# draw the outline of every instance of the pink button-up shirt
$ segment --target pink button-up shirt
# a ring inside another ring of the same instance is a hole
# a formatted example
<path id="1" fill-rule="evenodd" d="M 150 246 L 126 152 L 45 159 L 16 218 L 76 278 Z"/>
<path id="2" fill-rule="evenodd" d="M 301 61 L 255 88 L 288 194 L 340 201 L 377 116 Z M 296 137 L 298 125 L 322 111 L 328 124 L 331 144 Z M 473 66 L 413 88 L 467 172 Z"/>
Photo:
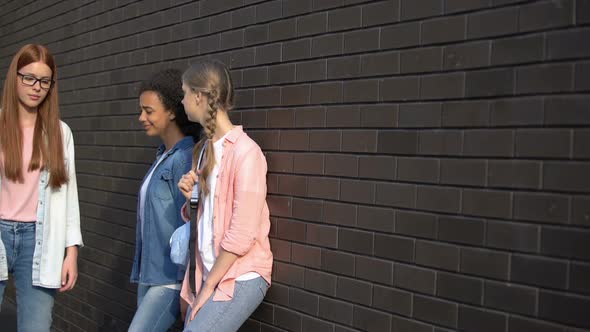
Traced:
<path id="1" fill-rule="evenodd" d="M 241 126 L 237 126 L 226 135 L 224 151 L 222 158 L 215 192 L 213 218 L 215 255 L 218 256 L 220 248 L 238 255 L 238 258 L 223 277 L 219 283 L 213 297 L 214 302 L 232 300 L 236 278 L 248 272 L 258 272 L 270 285 L 273 257 L 268 236 L 270 229 L 269 210 L 266 201 L 266 179 L 267 167 L 266 160 L 260 148 L 243 130 Z M 181 289 L 181 297 L 191 305 L 195 298 L 192 291 L 193 286 L 197 294 L 200 290 L 202 285 L 202 274 L 203 268 L 199 253 L 195 261 L 191 264 L 191 268 L 195 268 L 195 285 L 190 285 L 188 271 L 186 272 Z M 198 210 L 198 221 L 202 212 L 202 203 Z M 185 208 L 181 210 L 187 221 Z"/>

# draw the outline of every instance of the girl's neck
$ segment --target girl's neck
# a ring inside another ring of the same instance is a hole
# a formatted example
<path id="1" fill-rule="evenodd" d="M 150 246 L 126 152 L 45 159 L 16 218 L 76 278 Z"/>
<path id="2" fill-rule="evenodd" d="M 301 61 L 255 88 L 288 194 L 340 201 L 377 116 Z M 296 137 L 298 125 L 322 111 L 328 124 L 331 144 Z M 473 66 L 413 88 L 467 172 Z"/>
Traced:
<path id="1" fill-rule="evenodd" d="M 26 128 L 34 127 L 38 116 L 37 108 L 29 108 L 23 105 L 19 105 L 19 118 L 21 127 Z"/>
<path id="2" fill-rule="evenodd" d="M 231 122 L 230 120 L 227 112 L 222 110 L 217 111 L 216 122 L 216 128 L 215 133 L 213 137 L 213 142 L 216 142 L 223 137 L 230 131 L 234 128 L 234 126 Z"/>
<path id="3" fill-rule="evenodd" d="M 166 151 L 168 151 L 181 140 L 185 137 L 184 135 L 178 126 L 171 124 L 167 130 L 166 131 L 166 132 L 161 135 L 161 138 L 165 146 Z"/>

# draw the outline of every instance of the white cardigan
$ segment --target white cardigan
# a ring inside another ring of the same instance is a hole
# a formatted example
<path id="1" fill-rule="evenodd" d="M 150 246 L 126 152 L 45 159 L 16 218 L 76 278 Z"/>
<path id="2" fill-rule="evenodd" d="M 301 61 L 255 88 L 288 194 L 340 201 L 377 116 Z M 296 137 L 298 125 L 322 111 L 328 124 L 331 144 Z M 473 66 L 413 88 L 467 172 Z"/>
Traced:
<path id="1" fill-rule="evenodd" d="M 65 161 L 68 174 L 69 182 L 56 189 L 52 189 L 48 184 L 49 175 L 47 170 L 41 171 L 39 190 L 39 199 L 37 207 L 37 212 L 35 249 L 33 259 L 33 285 L 48 288 L 61 288 L 61 272 L 66 248 L 73 245 L 83 246 L 80 225 L 80 218 L 75 167 L 74 142 L 72 133 L 67 124 L 61 122 Z M 0 280 L 8 280 L 8 275 L 5 247 L 0 237 Z"/>

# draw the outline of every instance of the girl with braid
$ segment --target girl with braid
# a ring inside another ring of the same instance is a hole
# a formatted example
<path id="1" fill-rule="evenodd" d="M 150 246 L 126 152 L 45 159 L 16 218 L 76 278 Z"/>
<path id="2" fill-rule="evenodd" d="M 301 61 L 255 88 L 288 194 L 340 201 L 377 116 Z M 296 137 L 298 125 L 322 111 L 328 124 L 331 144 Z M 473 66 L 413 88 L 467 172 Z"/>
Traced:
<path id="1" fill-rule="evenodd" d="M 196 232 L 195 259 L 191 259 L 183 283 L 181 293 L 183 307 L 181 311 L 186 310 L 185 331 L 237 331 L 262 301 L 270 284 L 273 257 L 268 237 L 270 226 L 269 211 L 266 201 L 266 182 L 267 164 L 261 149 L 243 130 L 241 126 L 233 126 L 227 113 L 233 108 L 234 94 L 232 82 L 227 68 L 220 62 L 207 60 L 193 65 L 183 74 L 184 106 L 190 121 L 199 122 L 205 129 L 206 137 L 197 144 L 193 152 L 193 169 L 182 177 L 178 184 L 180 191 L 189 200 L 195 184 L 199 183 L 201 195 L 198 208 Z M 188 203 L 181 208 L 184 219 L 188 220 Z M 200 170 L 195 168 L 202 151 L 204 155 Z M 189 281 L 189 273 L 192 268 L 195 276 L 193 285 Z"/>

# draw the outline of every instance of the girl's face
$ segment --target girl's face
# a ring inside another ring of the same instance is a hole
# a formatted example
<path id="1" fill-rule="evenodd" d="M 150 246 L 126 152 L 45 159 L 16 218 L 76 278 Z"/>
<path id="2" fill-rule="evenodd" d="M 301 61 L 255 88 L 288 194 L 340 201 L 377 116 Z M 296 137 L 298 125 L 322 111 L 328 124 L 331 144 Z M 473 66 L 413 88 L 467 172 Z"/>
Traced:
<path id="1" fill-rule="evenodd" d="M 188 118 L 192 122 L 197 122 L 204 126 L 205 126 L 205 120 L 207 119 L 208 107 L 208 97 L 204 94 L 199 92 L 195 92 L 189 87 L 183 83 L 182 88 L 184 92 L 184 97 L 182 101 L 184 108 Z"/>
<path id="2" fill-rule="evenodd" d="M 17 73 L 17 93 L 20 105 L 28 109 L 36 109 L 43 101 L 46 97 L 52 85 L 52 71 L 48 65 L 42 62 L 33 62 L 21 68 Z"/>
<path id="3" fill-rule="evenodd" d="M 166 109 L 160 100 L 159 95 L 153 91 L 144 91 L 140 96 L 140 107 L 141 111 L 139 119 L 143 126 L 148 136 L 158 136 L 163 137 L 170 127 L 171 126 L 175 125 L 174 120 L 175 117 L 174 113 Z"/>

